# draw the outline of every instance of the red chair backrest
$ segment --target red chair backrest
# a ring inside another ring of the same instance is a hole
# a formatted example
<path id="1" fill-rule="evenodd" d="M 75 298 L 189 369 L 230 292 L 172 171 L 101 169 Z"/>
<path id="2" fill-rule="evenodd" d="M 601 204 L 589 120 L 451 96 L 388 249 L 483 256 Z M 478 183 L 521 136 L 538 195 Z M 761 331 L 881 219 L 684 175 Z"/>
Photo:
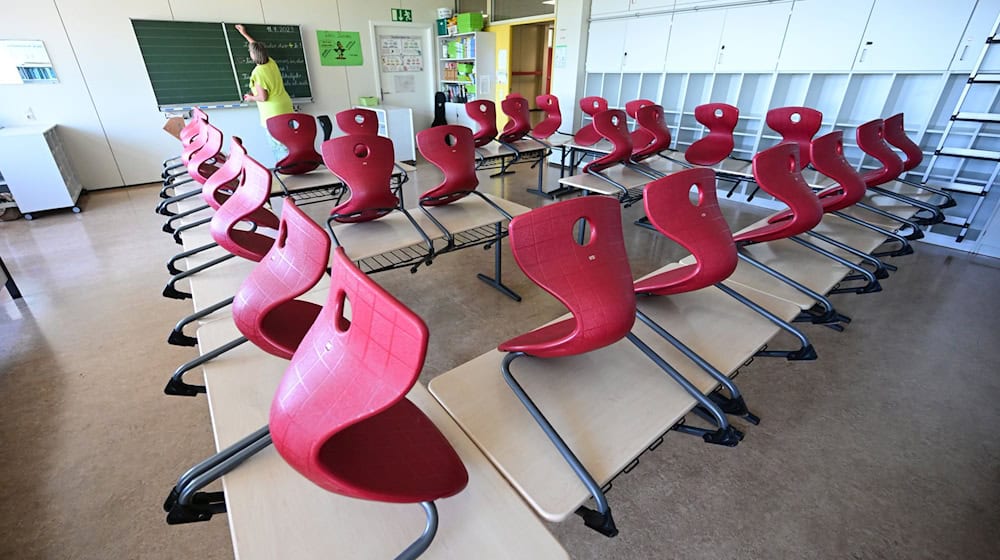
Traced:
<path id="1" fill-rule="evenodd" d="M 289 154 L 276 163 L 276 170 L 283 174 L 290 175 L 304 174 L 314 170 L 322 164 L 321 157 L 314 148 L 317 134 L 317 125 L 314 116 L 302 113 L 291 113 L 274 116 L 266 121 L 267 130 L 272 137 L 286 147 Z"/>
<path id="2" fill-rule="evenodd" d="M 645 130 L 640 126 L 636 126 L 632 133 L 633 149 L 637 151 L 642 149 L 653 140 L 651 133 Z M 625 106 L 625 113 L 634 120 L 637 120 L 637 113 L 639 109 L 656 104 L 652 101 L 647 99 L 638 99 L 627 102 Z"/>
<path id="3" fill-rule="evenodd" d="M 193 108 L 191 117 L 179 133 L 178 136 L 185 145 L 190 142 L 193 137 L 200 132 L 204 124 L 208 124 L 208 115 L 198 108 Z"/>
<path id="4" fill-rule="evenodd" d="M 356 108 L 338 112 L 335 117 L 338 128 L 347 135 L 356 134 L 364 134 L 377 135 L 379 126 L 377 115 L 373 110 Z"/>
<path id="5" fill-rule="evenodd" d="M 330 237 L 320 226 L 299 209 L 291 199 L 284 199 L 278 233 L 270 250 L 244 281 L 234 297 L 232 312 L 234 323 L 244 336 L 264 351 L 284 359 L 290 359 L 322 308 L 318 304 L 295 299 L 314 287 L 326 271 L 330 256 Z"/>
<path id="6" fill-rule="evenodd" d="M 502 112 L 509 118 L 498 138 L 499 142 L 512 143 L 522 139 L 531 131 L 530 114 L 530 109 L 527 100 L 518 94 L 509 94 L 501 103 Z"/>
<path id="7" fill-rule="evenodd" d="M 342 179 L 349 189 L 351 194 L 348 200 L 331 210 L 331 215 L 336 221 L 346 223 L 370 221 L 386 215 L 399 206 L 399 200 L 391 191 L 390 185 L 392 172 L 394 167 L 394 150 L 392 140 L 376 135 L 347 135 L 326 141 L 321 145 L 322 155 L 328 169 Z"/>
<path id="8" fill-rule="evenodd" d="M 670 131 L 666 123 L 665 114 L 662 107 L 654 104 L 641 107 L 636 112 L 634 117 L 640 130 L 645 131 L 649 138 L 642 147 L 634 144 L 632 158 L 634 162 L 654 156 L 663 151 L 668 149 L 672 140 Z M 634 131 L 631 139 L 636 140 L 636 135 Z"/>
<path id="9" fill-rule="evenodd" d="M 536 97 L 536 106 L 544 111 L 546 115 L 545 119 L 538 123 L 531 132 L 532 136 L 539 139 L 544 139 L 548 138 L 557 132 L 562 123 L 561 111 L 557 97 L 553 95 L 541 95 Z"/>
<path id="10" fill-rule="evenodd" d="M 902 151 L 906 157 L 904 161 L 904 172 L 910 171 L 921 163 L 923 158 L 923 153 L 919 146 L 910 139 L 905 132 L 904 123 L 904 117 L 903 113 L 898 113 L 884 120 L 884 137 L 889 144 Z"/>
<path id="11" fill-rule="evenodd" d="M 421 195 L 421 203 L 427 206 L 443 205 L 465 197 L 478 186 L 478 178 L 476 174 L 476 162 L 474 142 L 471 130 L 464 126 L 452 125 L 444 125 L 423 130 L 416 135 L 417 146 L 421 154 L 444 174 L 442 182 Z"/>
<path id="12" fill-rule="evenodd" d="M 224 140 L 222 131 L 206 122 L 200 135 L 194 138 L 191 145 L 193 149 L 186 162 L 186 167 L 189 175 L 197 182 L 203 185 L 216 170 L 218 166 L 208 163 L 212 158 L 221 159 L 222 148 Z"/>
<path id="13" fill-rule="evenodd" d="M 635 298 L 632 286 L 632 277 L 624 245 L 619 204 L 615 198 L 604 196 L 587 196 L 547 205 L 515 217 L 509 224 L 510 245 L 516 262 L 529 278 L 565 305 L 572 314 L 572 318 L 540 328 L 499 345 L 500 351 L 523 351 L 533 356 L 548 357 L 576 355 L 608 346 L 623 338 L 630 331 L 635 319 Z M 590 238 L 585 245 L 578 244 L 573 228 L 581 219 L 589 226 Z"/>
<path id="14" fill-rule="evenodd" d="M 606 99 L 596 96 L 590 96 L 580 100 L 579 105 L 582 111 L 590 117 L 595 117 L 596 115 L 608 110 L 608 103 Z M 589 146 L 595 144 L 601 139 L 601 135 L 597 132 L 592 121 L 584 126 L 574 134 L 574 143 L 584 146 Z"/>
<path id="15" fill-rule="evenodd" d="M 731 231 L 718 206 L 715 174 L 711 169 L 695 168 L 677 172 L 652 182 L 645 187 L 643 202 L 649 221 L 657 230 L 685 248 L 696 258 L 694 263 L 670 270 L 635 283 L 635 292 L 642 294 L 669 295 L 694 291 L 723 281 L 733 273 L 738 263 L 737 251 Z M 691 188 L 697 189 L 698 201 L 691 202 Z"/>
<path id="16" fill-rule="evenodd" d="M 332 257 L 329 298 L 310 330 L 306 334 L 279 385 L 270 410 L 269 424 L 274 446 L 287 463 L 312 482 L 329 491 L 352 497 L 402 503 L 428 501 L 456 494 L 466 485 L 468 476 L 459 456 L 430 420 L 405 397 L 416 382 L 424 363 L 429 330 L 420 318 L 355 267 L 338 246 Z M 344 310 L 349 305 L 349 319 Z"/>
<path id="17" fill-rule="evenodd" d="M 708 129 L 708 134 L 695 142 L 685 151 L 685 159 L 692 164 L 709 166 L 717 164 L 730 155 L 735 146 L 733 132 L 738 122 L 739 110 L 734 106 L 722 103 L 710 103 L 695 107 L 695 119 Z"/>
<path id="18" fill-rule="evenodd" d="M 227 200 L 233 191 L 238 187 L 243 168 L 246 151 L 242 144 L 241 139 L 234 136 L 231 140 L 229 156 L 221 167 L 209 176 L 202 187 L 202 197 L 209 206 L 216 210 Z"/>
<path id="19" fill-rule="evenodd" d="M 855 204 L 865 197 L 866 187 L 863 179 L 859 172 L 848 162 L 844 154 L 842 131 L 835 131 L 814 139 L 811 145 L 812 164 L 821 173 L 836 181 L 836 185 L 827 188 L 817 193 L 825 212 L 832 212 L 841 210 Z"/>
<path id="20" fill-rule="evenodd" d="M 632 147 L 631 138 L 627 126 L 625 113 L 619 108 L 605 111 L 594 116 L 593 124 L 597 133 L 612 143 L 612 150 L 608 154 L 594 160 L 586 165 L 583 170 L 584 172 L 599 171 L 628 161 L 632 153 Z"/>
<path id="21" fill-rule="evenodd" d="M 800 234 L 813 228 L 822 220 L 823 209 L 816 195 L 802 177 L 798 159 L 798 145 L 792 143 L 780 144 L 760 152 L 754 156 L 752 165 L 754 177 L 760 188 L 788 206 L 792 213 L 789 217 L 786 212 L 777 213 L 768 219 L 768 223 L 755 229 L 737 234 L 734 238 L 737 242 L 762 242 L 785 238 Z"/>
<path id="22" fill-rule="evenodd" d="M 487 100 L 468 101 L 465 105 L 467 115 L 477 124 L 477 128 L 474 132 L 474 142 L 476 148 L 484 146 L 496 139 L 498 133 L 496 123 L 496 111 L 494 102 Z"/>
<path id="23" fill-rule="evenodd" d="M 768 127 L 782 135 L 782 142 L 789 142 L 796 143 L 799 147 L 800 165 L 804 168 L 811 163 L 811 141 L 822 125 L 822 112 L 806 107 L 790 106 L 768 110 L 766 117 L 766 123 Z"/>
<path id="24" fill-rule="evenodd" d="M 252 216 L 259 218 L 258 226 L 276 229 L 280 226 L 277 216 L 262 207 L 270 197 L 272 174 L 268 169 L 252 158 L 243 153 L 243 174 L 239 185 L 233 194 L 220 206 L 211 219 L 210 230 L 213 240 L 230 253 L 249 260 L 259 262 L 270 249 L 274 239 L 259 232 L 236 228 L 240 222 L 247 221 Z M 231 142 L 231 149 L 239 149 L 236 142 Z"/>
<path id="25" fill-rule="evenodd" d="M 893 150 L 885 139 L 884 130 L 884 121 L 880 119 L 875 119 L 859 126 L 856 130 L 856 139 L 859 147 L 865 152 L 879 161 L 882 167 L 861 174 L 867 187 L 871 187 L 881 185 L 897 179 L 904 169 L 903 161 Z"/>

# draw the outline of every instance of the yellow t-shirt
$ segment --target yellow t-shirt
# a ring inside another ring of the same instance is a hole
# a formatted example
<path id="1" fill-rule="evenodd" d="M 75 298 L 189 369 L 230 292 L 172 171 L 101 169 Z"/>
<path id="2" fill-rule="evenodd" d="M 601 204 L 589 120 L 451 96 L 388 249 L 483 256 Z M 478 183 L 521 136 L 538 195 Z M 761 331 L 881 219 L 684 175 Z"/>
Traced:
<path id="1" fill-rule="evenodd" d="M 285 89 L 279 68 L 273 59 L 269 58 L 266 64 L 256 66 L 250 76 L 250 88 L 255 91 L 255 87 L 262 88 L 268 92 L 268 101 L 258 101 L 257 106 L 259 110 L 262 125 L 266 126 L 267 119 L 274 116 L 293 112 L 292 100 Z"/>

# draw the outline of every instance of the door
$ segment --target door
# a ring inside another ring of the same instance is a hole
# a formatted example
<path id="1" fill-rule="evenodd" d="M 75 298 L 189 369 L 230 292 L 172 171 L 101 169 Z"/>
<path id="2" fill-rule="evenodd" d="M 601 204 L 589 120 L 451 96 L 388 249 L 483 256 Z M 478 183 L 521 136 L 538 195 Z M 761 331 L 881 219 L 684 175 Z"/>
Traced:
<path id="1" fill-rule="evenodd" d="M 669 45 L 666 56 L 666 72 L 671 73 L 700 72 L 714 72 L 727 10 L 715 10 L 694 11 L 674 14 L 669 34 Z"/>
<path id="2" fill-rule="evenodd" d="M 623 72 L 638 73 L 642 72 L 655 73 L 663 73 L 671 24 L 671 15 L 666 15 L 647 16 L 640 18 L 632 18 L 628 20 L 624 40 L 624 61 L 622 66 Z"/>
<path id="3" fill-rule="evenodd" d="M 775 69 L 788 22 L 792 3 L 781 3 L 730 8 L 727 11 L 716 63 L 716 72 L 771 72 Z"/>
<path id="4" fill-rule="evenodd" d="M 833 4 L 827 0 L 797 0 L 794 4 L 781 52 L 778 68 L 779 72 L 837 72 L 846 73 L 850 71 L 873 5 L 873 0 L 841 0 Z"/>
<path id="5" fill-rule="evenodd" d="M 604 72 L 613 73 L 620 72 L 622 68 L 626 26 L 626 20 L 605 20 L 590 22 L 586 66 L 586 71 L 593 73 Z"/>
<path id="6" fill-rule="evenodd" d="M 951 0 L 947 2 L 936 0 L 878 0 L 875 4 L 854 67 L 854 71 L 901 72 L 910 71 L 942 71 L 948 69 L 968 22 L 975 0 Z"/>
<path id="7" fill-rule="evenodd" d="M 431 27 L 423 25 L 412 24 L 372 23 L 373 54 L 377 79 L 376 84 L 383 105 L 412 108 L 415 131 L 425 130 L 433 123 L 434 71 L 435 58 L 431 48 Z"/>

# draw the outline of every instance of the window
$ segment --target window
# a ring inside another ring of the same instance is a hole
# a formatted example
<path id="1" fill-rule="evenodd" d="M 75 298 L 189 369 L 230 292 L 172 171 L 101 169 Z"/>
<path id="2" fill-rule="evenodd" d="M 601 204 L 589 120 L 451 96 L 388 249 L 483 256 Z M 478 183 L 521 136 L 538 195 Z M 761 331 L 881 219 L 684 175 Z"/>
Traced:
<path id="1" fill-rule="evenodd" d="M 499 21 L 520 18 L 551 15 L 555 14 L 555 0 L 493 0 L 492 10 L 490 14 L 490 21 Z"/>

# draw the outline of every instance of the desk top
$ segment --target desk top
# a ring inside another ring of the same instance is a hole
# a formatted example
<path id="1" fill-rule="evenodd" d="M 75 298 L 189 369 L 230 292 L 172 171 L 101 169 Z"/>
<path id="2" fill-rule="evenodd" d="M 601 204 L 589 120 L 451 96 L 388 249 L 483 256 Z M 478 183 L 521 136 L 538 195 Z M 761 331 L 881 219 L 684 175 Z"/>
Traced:
<path id="1" fill-rule="evenodd" d="M 495 141 L 476 149 L 477 154 L 486 159 L 490 159 L 502 157 L 512 157 L 516 154 L 511 148 Z M 548 146 L 536 140 L 528 138 L 520 140 L 511 144 L 513 148 L 522 153 L 529 153 L 547 150 Z"/>
<path id="2" fill-rule="evenodd" d="M 389 504 L 348 498 L 322 490 L 291 469 L 270 446 L 223 478 L 235 555 L 242 560 L 286 558 L 305 560 L 330 558 L 331 554 L 348 558 L 393 558 L 423 531 L 424 513 L 417 504 Z M 422 385 L 416 385 L 407 397 L 427 414 L 451 443 L 469 470 L 469 486 L 456 496 L 436 501 L 440 516 L 439 531 L 424 558 L 522 558 L 567 559 L 567 554 Z M 217 446 L 224 447 L 266 424 L 271 400 L 288 363 L 246 343 L 206 365 L 205 377 Z M 236 328 L 229 321 L 215 321 L 197 331 L 201 348 L 215 347 L 237 336 Z"/>
<path id="3" fill-rule="evenodd" d="M 512 367 L 515 377 L 599 483 L 605 483 L 643 452 L 693 407 L 696 401 L 626 340 L 580 356 L 545 360 L 526 357 L 515 360 Z M 501 377 L 500 366 L 504 353 L 493 350 L 430 381 L 431 392 L 537 512 L 550 521 L 563 521 L 591 496 Z M 640 299 L 643 311 L 719 369 L 730 375 L 777 332 L 777 327 L 719 290 L 707 289 L 693 293 Z M 650 329 L 637 321 L 632 331 L 706 394 L 716 386 L 716 382 Z M 797 307 L 771 297 L 754 294 L 754 300 L 788 318 L 798 313 Z"/>
<path id="4" fill-rule="evenodd" d="M 621 189 L 601 178 L 589 173 L 583 173 L 559 179 L 559 183 L 565 185 L 594 193 L 615 196 L 622 194 Z M 621 185 L 626 189 L 641 187 L 653 181 L 653 179 L 624 166 L 618 165 L 603 171 L 604 175 Z"/>

